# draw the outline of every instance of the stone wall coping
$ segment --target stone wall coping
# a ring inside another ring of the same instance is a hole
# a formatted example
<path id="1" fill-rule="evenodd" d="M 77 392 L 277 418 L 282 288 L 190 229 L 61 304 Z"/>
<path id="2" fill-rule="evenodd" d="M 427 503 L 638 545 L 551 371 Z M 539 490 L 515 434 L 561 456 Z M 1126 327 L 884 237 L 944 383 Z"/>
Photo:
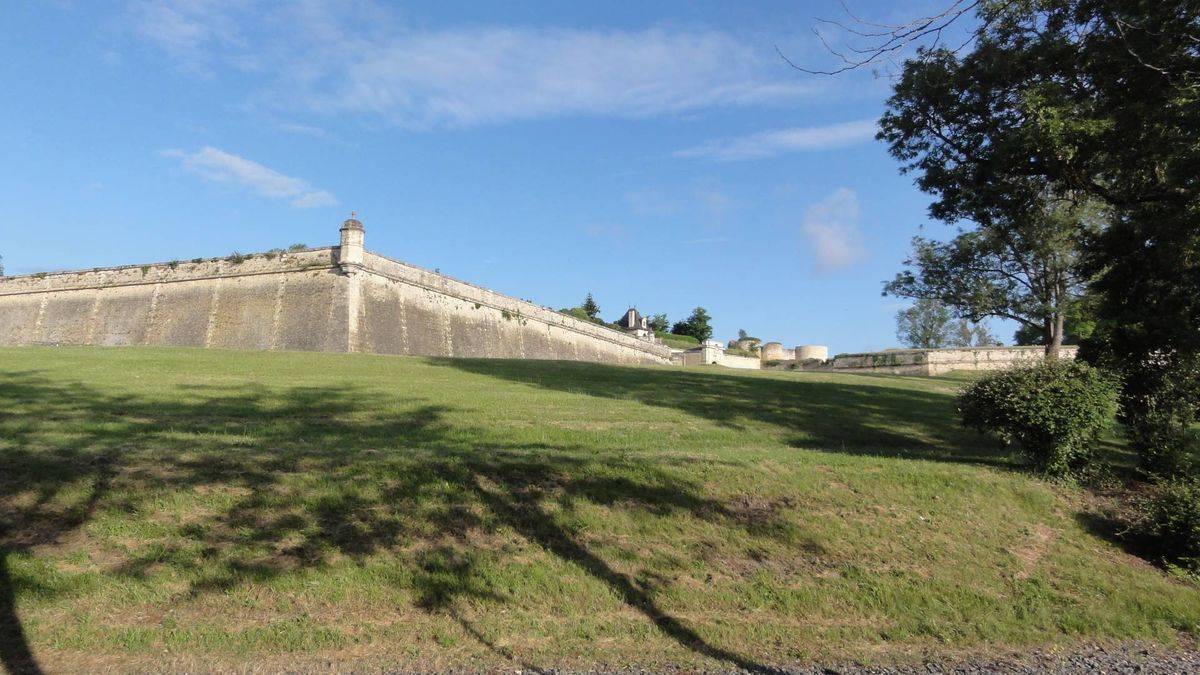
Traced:
<path id="1" fill-rule="evenodd" d="M 229 256 L 213 258 L 193 259 L 49 272 L 41 272 L 0 277 L 0 296 L 10 296 L 74 290 L 87 290 L 226 278 L 246 277 L 337 268 L 332 254 L 338 247 L 318 247 L 284 252 L 269 261 L 265 252 L 243 254 L 244 260 L 239 263 L 229 262 Z M 309 258 L 308 263 L 297 266 L 285 261 L 289 258 Z M 126 280 L 108 279 L 104 278 L 135 273 L 139 275 Z M 330 253 L 329 260 L 315 259 L 314 254 Z M 205 266 L 200 271 L 195 266 Z"/>
<path id="2" fill-rule="evenodd" d="M 0 284 L 11 280 L 34 279 L 42 279 L 53 276 L 84 274 L 139 269 L 145 267 L 153 268 L 165 267 L 169 269 L 172 264 L 180 265 L 191 264 L 196 258 L 176 260 L 102 267 L 35 272 L 16 275 L 8 275 L 0 276 Z M 307 248 L 294 251 L 284 251 L 282 255 L 336 250 L 337 246 Z M 197 264 L 226 261 L 231 256 L 217 256 L 206 258 L 199 258 Z M 263 257 L 269 252 L 264 251 L 241 254 L 248 259 Z"/>

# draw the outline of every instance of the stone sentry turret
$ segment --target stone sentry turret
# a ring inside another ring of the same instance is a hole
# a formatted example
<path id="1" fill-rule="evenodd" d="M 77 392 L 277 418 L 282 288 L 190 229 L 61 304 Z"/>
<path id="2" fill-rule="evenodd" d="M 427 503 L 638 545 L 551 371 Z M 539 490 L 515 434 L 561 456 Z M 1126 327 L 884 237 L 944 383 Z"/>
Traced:
<path id="1" fill-rule="evenodd" d="M 345 221 L 340 229 L 340 243 L 338 255 L 338 263 L 345 275 L 352 276 L 363 269 L 364 258 L 364 237 L 365 231 L 362 223 L 356 219 L 355 213 L 351 211 L 351 217 Z"/>

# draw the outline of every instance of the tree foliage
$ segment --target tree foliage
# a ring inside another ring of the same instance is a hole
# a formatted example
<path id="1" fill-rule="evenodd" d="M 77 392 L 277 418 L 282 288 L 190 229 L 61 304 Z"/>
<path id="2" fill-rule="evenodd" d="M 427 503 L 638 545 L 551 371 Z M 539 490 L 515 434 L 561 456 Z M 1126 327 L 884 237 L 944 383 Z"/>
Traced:
<path id="1" fill-rule="evenodd" d="M 599 306 L 594 299 L 592 294 L 589 292 L 580 307 L 589 319 L 593 320 L 597 320 L 601 310 Z"/>
<path id="2" fill-rule="evenodd" d="M 1157 555 L 1166 563 L 1177 566 L 1195 575 L 1200 575 L 1200 479 L 1170 481 L 1156 489 L 1149 497 L 1139 504 L 1138 530 Z"/>
<path id="3" fill-rule="evenodd" d="M 711 317 L 703 307 L 696 307 L 686 320 L 674 323 L 670 332 L 679 335 L 687 335 L 693 337 L 702 342 L 710 339 L 713 333 L 710 323 Z"/>
<path id="4" fill-rule="evenodd" d="M 668 332 L 670 328 L 670 324 L 666 313 L 658 313 L 649 317 L 648 321 L 648 325 L 651 330 L 656 333 L 664 333 Z"/>
<path id="5" fill-rule="evenodd" d="M 1096 329 L 1095 308 L 1096 297 L 1086 291 L 1083 295 L 1077 298 L 1067 307 L 1064 319 L 1063 345 L 1078 345 L 1091 336 Z M 1015 331 L 1013 339 L 1016 345 L 1025 346 L 1038 346 L 1046 344 L 1046 336 L 1041 326 L 1035 327 L 1023 324 Z"/>
<path id="6" fill-rule="evenodd" d="M 896 316 L 896 334 L 898 339 L 904 346 L 923 349 L 943 348 L 950 342 L 952 313 L 941 301 L 921 298 L 910 307 L 899 311 Z"/>
<path id="7" fill-rule="evenodd" d="M 958 406 L 964 425 L 996 436 L 1007 443 L 1015 443 L 1037 471 L 1062 478 L 1083 469 L 1094 454 L 1098 434 L 1112 423 L 1117 407 L 1117 384 L 1109 375 L 1084 363 L 1052 360 L 1030 367 L 1020 367 L 990 374 L 968 386 L 959 397 Z"/>
<path id="8" fill-rule="evenodd" d="M 912 305 L 896 314 L 897 338 L 904 346 L 922 349 L 934 349 L 950 347 L 990 346 L 998 343 L 997 339 L 991 334 L 986 325 L 973 323 L 965 319 L 954 320 L 952 311 L 943 303 L 938 300 L 921 298 Z"/>
<path id="9" fill-rule="evenodd" d="M 1103 215 L 1096 203 L 1042 195 L 1029 212 L 1020 211 L 977 214 L 984 222 L 945 243 L 918 237 L 913 240 L 913 255 L 904 263 L 910 267 L 885 285 L 884 294 L 941 301 L 958 316 L 976 323 L 989 316 L 1014 320 L 1031 332 L 1040 332 L 1040 344 L 1046 345 L 1048 354 L 1057 355 L 1058 347 L 1064 342 L 1066 317 L 1083 292 L 1083 281 L 1078 274 L 1078 242 L 1084 232 L 1097 232 Z"/>
<path id="10" fill-rule="evenodd" d="M 970 221 L 983 226 L 1037 211 L 1047 195 L 1082 195 L 1102 202 L 1108 215 L 1102 230 L 1080 238 L 1082 267 L 1096 296 L 1097 330 L 1084 349 L 1087 358 L 1119 370 L 1124 384 L 1122 403 L 1138 450 L 1145 456 L 1183 456 L 1186 438 L 1174 432 L 1194 416 L 1199 400 L 1184 384 L 1200 353 L 1200 169 L 1200 3 L 1196 0 L 994 0 L 979 3 L 979 25 L 968 52 L 936 46 L 921 49 L 904 67 L 881 123 L 880 136 L 922 189 L 934 196 L 930 214 L 946 222 Z"/>
<path id="11" fill-rule="evenodd" d="M 1002 343 L 991 333 L 986 324 L 982 323 L 972 323 L 965 319 L 959 319 L 954 325 L 951 332 L 950 347 L 978 347 L 995 346 Z"/>

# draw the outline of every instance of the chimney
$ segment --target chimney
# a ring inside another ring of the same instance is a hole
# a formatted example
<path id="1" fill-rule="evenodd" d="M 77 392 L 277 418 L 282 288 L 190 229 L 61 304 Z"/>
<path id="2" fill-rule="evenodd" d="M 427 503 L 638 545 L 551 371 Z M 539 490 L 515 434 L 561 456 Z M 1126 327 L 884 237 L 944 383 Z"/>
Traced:
<path id="1" fill-rule="evenodd" d="M 352 212 L 350 218 L 345 221 L 340 229 L 340 244 L 338 256 L 338 262 L 343 272 L 348 275 L 352 275 L 362 268 L 364 255 L 364 228 L 362 223 L 354 217 L 356 213 Z"/>

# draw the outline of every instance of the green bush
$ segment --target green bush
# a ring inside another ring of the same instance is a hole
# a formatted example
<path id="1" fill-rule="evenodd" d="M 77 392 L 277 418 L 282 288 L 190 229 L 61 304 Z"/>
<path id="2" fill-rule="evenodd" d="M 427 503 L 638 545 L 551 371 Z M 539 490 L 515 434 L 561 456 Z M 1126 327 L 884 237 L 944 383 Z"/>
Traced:
<path id="1" fill-rule="evenodd" d="M 732 355 L 753 358 L 758 357 L 758 353 L 749 350 L 745 350 L 737 348 L 726 348 L 724 352 L 728 355 Z"/>
<path id="2" fill-rule="evenodd" d="M 1006 443 L 1015 443 L 1037 471 L 1053 476 L 1067 476 L 1084 468 L 1093 455 L 1095 439 L 1112 421 L 1117 411 L 1117 382 L 1111 376 L 1082 362 L 1050 361 L 1029 367 L 1021 367 L 989 374 L 965 388 L 959 396 L 958 407 L 965 426 L 997 436 Z"/>
<path id="3" fill-rule="evenodd" d="M 1178 480 L 1164 483 L 1156 488 L 1151 496 L 1140 504 L 1139 528 L 1153 552 L 1166 563 L 1176 565 L 1193 574 L 1200 574 L 1200 479 Z"/>

